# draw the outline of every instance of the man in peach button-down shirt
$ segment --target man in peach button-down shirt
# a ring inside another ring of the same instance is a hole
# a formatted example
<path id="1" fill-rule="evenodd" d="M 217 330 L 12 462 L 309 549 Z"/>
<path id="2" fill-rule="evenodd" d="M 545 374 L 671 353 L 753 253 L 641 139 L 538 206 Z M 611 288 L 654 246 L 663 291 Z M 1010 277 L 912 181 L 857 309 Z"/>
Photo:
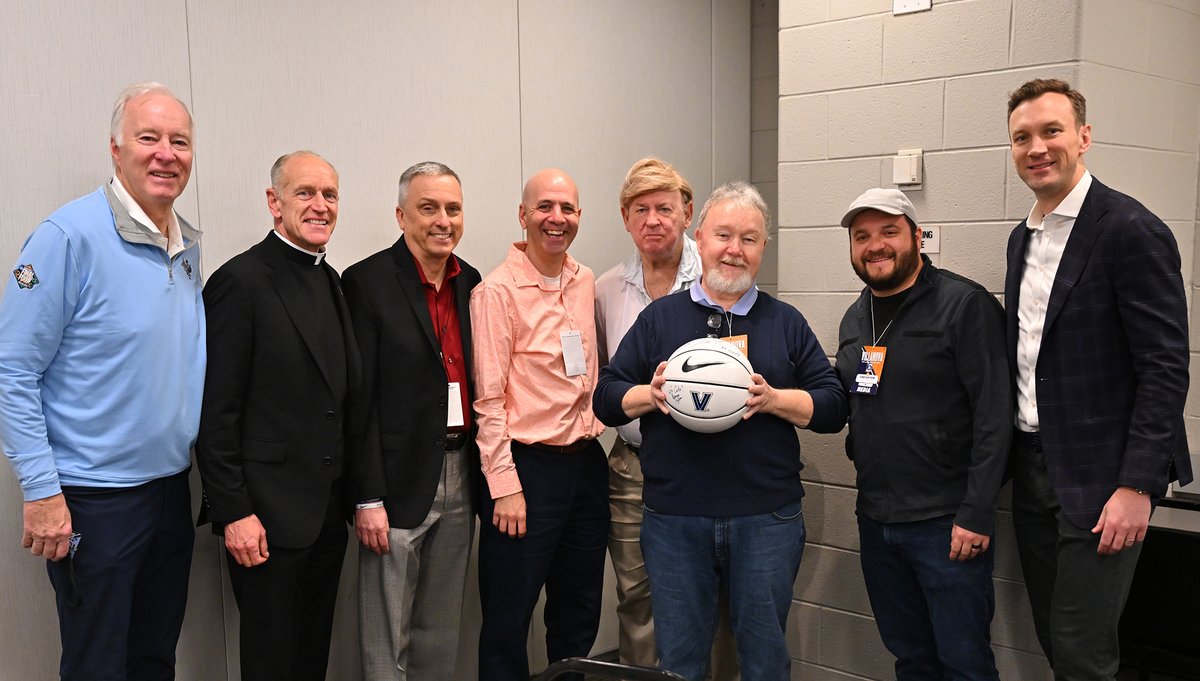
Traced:
<path id="1" fill-rule="evenodd" d="M 598 629 L 609 516 L 606 457 L 596 438 L 604 429 L 591 410 L 591 395 L 598 372 L 594 318 L 594 274 L 566 253 L 579 229 L 579 196 L 573 180 L 562 170 L 545 169 L 526 182 L 518 215 L 527 240 L 513 244 L 505 261 L 472 292 L 470 304 L 474 338 L 477 438 L 485 481 L 480 507 L 479 573 L 483 620 L 479 645 L 479 680 L 526 681 L 529 677 L 526 643 L 531 618 L 543 585 L 546 589 L 547 654 L 550 661 L 589 654 Z"/>

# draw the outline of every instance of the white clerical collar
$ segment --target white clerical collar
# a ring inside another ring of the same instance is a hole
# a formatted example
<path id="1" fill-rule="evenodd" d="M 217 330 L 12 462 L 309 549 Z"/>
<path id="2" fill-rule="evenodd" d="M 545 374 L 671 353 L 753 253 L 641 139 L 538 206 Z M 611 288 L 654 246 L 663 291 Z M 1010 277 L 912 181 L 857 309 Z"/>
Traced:
<path id="1" fill-rule="evenodd" d="M 286 244 L 296 250 L 311 256 L 314 257 L 314 265 L 319 265 L 325 259 L 327 252 L 326 250 L 315 252 L 302 248 L 293 243 L 276 230 L 271 231 L 275 235 Z"/>

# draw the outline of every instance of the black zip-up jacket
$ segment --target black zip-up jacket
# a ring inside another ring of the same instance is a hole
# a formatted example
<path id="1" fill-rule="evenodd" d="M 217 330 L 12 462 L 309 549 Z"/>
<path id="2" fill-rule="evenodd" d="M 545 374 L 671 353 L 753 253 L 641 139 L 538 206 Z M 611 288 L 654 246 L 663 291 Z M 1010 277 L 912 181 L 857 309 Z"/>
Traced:
<path id="1" fill-rule="evenodd" d="M 842 384 L 849 394 L 850 416 L 846 450 L 857 471 L 857 513 L 881 523 L 911 522 L 953 515 L 955 524 L 976 533 L 992 536 L 997 493 L 1004 479 L 1012 434 L 1012 389 L 1005 347 L 1005 316 L 996 298 L 976 282 L 935 267 L 922 253 L 923 267 L 880 344 L 888 348 L 876 396 L 852 393 L 864 346 L 871 344 L 871 292 L 866 288 L 844 315 L 840 327 L 836 369 Z"/>

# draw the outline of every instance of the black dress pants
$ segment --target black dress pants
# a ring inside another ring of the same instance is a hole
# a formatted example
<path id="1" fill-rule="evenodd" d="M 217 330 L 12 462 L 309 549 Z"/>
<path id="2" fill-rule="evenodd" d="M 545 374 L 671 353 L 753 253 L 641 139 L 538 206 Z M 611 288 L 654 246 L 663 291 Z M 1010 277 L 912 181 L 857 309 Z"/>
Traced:
<path id="1" fill-rule="evenodd" d="M 530 675 L 526 646 L 531 619 L 543 585 L 546 590 L 545 616 L 547 657 L 551 661 L 589 654 L 599 626 L 609 521 L 607 460 L 600 443 L 593 441 L 577 453 L 551 452 L 513 441 L 512 453 L 527 505 L 527 535 L 521 539 L 502 535 L 492 523 L 494 503 L 484 485 L 480 507 L 479 576 L 483 619 L 479 643 L 479 681 L 527 681 Z"/>
<path id="2" fill-rule="evenodd" d="M 1100 535 L 1074 525 L 1062 511 L 1045 465 L 1044 454 L 1040 449 L 1019 442 L 1013 450 L 1013 515 L 1018 549 L 1038 639 L 1058 681 L 1111 681 L 1119 669 L 1118 623 L 1129 592 L 1141 547 L 1141 543 L 1113 555 L 1099 555 L 1097 551 Z"/>
<path id="3" fill-rule="evenodd" d="M 268 545 L 270 557 L 264 564 L 249 568 L 241 566 L 226 552 L 231 583 L 240 613 L 240 667 L 243 681 L 323 681 L 326 677 L 333 619 L 337 593 L 348 534 L 338 494 L 332 494 L 322 531 L 312 545 L 300 548 L 287 548 Z"/>

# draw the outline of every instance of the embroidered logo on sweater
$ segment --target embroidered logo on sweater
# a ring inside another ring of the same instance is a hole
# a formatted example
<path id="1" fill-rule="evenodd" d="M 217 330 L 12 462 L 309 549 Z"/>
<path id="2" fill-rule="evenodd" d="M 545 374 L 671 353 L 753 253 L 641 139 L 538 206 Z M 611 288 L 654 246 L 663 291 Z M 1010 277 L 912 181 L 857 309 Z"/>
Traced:
<path id="1" fill-rule="evenodd" d="M 190 263 L 186 258 L 182 262 L 182 266 L 189 280 L 192 279 L 192 275 L 193 271 Z"/>
<path id="2" fill-rule="evenodd" d="M 40 282 L 33 268 L 32 264 L 26 264 L 19 267 L 13 271 L 18 287 L 22 289 L 31 289 Z"/>

